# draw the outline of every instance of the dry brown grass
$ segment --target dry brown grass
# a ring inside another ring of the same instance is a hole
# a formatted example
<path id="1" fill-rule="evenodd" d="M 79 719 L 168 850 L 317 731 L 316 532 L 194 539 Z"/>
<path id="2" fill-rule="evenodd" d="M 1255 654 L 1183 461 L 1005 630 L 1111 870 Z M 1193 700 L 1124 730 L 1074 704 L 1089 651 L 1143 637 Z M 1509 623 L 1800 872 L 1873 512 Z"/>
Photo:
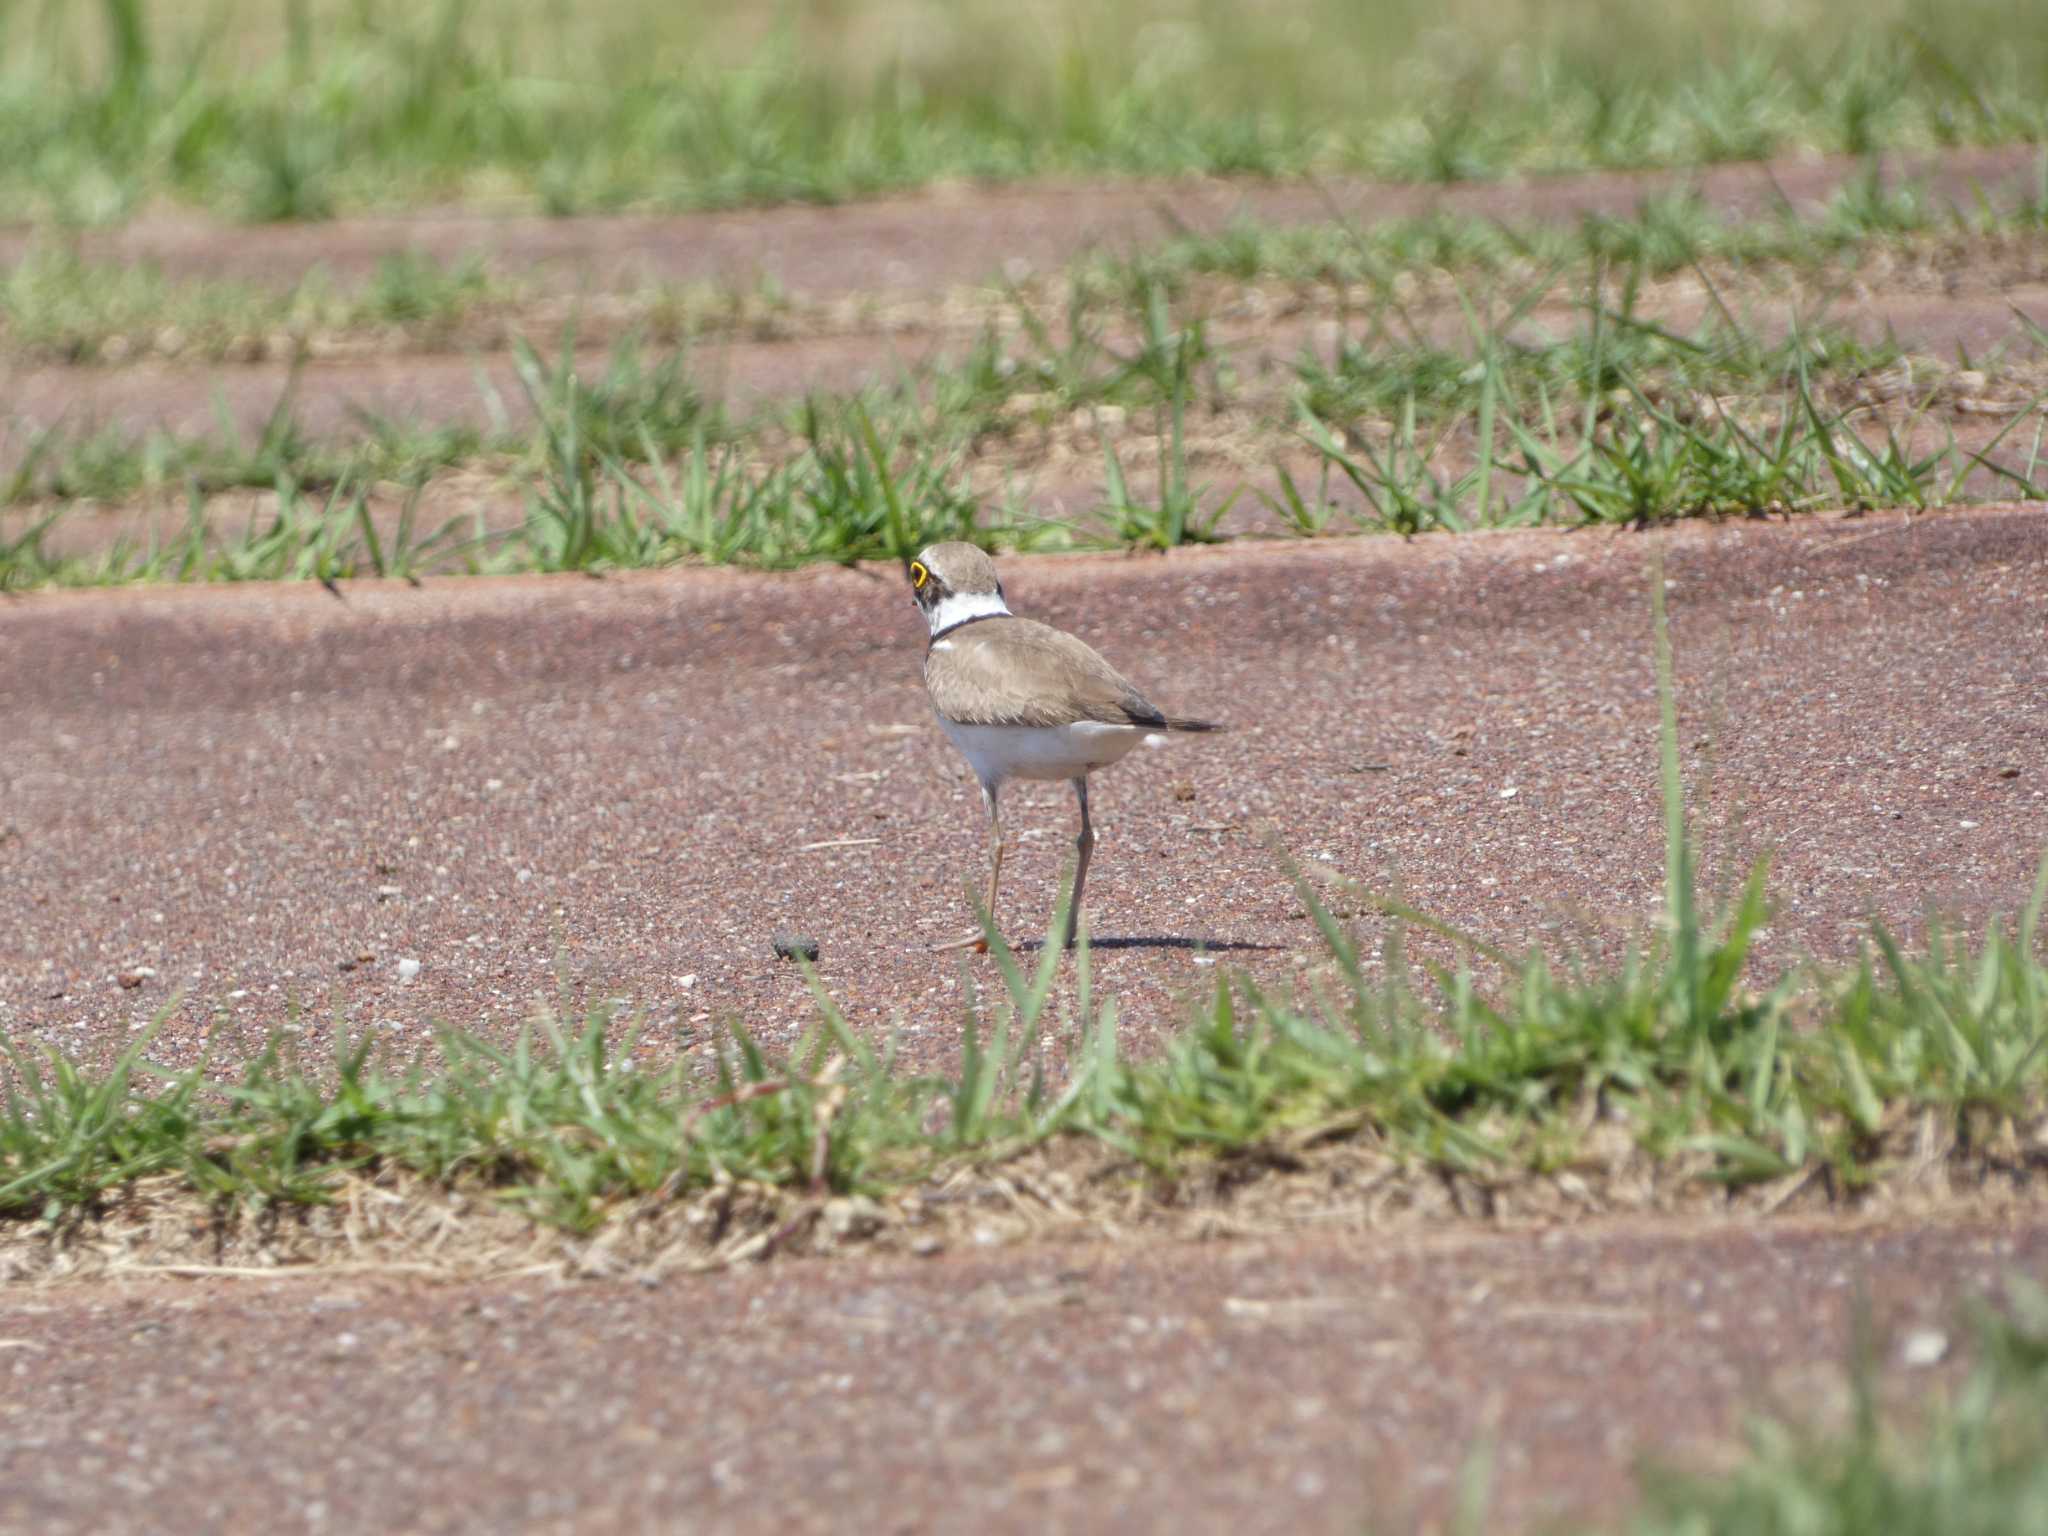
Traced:
<path id="1" fill-rule="evenodd" d="M 825 1196 L 743 1180 L 617 1203 L 594 1233 L 576 1234 L 532 1220 L 483 1182 L 439 1183 L 400 1173 L 342 1173 L 325 1205 L 224 1206 L 197 1197 L 177 1179 L 148 1179 L 53 1223 L 0 1226 L 0 1283 L 47 1285 L 164 1276 L 386 1273 L 444 1280 L 523 1276 L 656 1280 L 665 1274 L 860 1251 L 922 1255 L 1032 1243 L 1148 1243 L 1252 1239 L 1300 1232 L 1549 1229 L 1583 1222 L 1675 1218 L 1691 1223 L 1789 1218 L 1854 1222 L 1980 1218 L 2048 1210 L 2048 1117 L 2031 1126 L 2005 1122 L 1966 1146 L 1930 1112 L 1898 1123 L 1885 1137 L 1880 1178 L 1851 1188 L 1818 1164 L 1782 1179 L 1732 1188 L 1713 1182 L 1713 1157 L 1703 1152 L 1654 1159 L 1620 1126 L 1597 1127 L 1568 1165 L 1543 1172 L 1458 1173 L 1400 1158 L 1359 1125 L 1336 1125 L 1221 1158 L 1195 1158 L 1166 1174 L 1083 1139 L 1065 1138 L 992 1163 L 967 1162 L 897 1192 Z"/>

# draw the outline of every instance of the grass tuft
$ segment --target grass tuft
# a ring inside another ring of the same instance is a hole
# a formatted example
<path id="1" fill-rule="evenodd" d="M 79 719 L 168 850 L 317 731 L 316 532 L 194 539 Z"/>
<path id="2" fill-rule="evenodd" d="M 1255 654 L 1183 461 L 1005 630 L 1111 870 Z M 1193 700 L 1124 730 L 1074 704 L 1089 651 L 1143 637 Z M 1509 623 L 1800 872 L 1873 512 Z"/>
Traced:
<path id="1" fill-rule="evenodd" d="M 1747 1454 L 1735 1467 L 1710 1478 L 1669 1469 L 1653 1470 L 1645 1480 L 1645 1511 L 1627 1528 L 1644 1536 L 1773 1536 L 1882 1531 L 1900 1536 L 1985 1536 L 2048 1529 L 2048 1291 L 2017 1274 L 2008 1280 L 2003 1307 L 1977 1306 L 1970 1323 L 1975 1363 L 1958 1390 L 1932 1399 L 1911 1414 L 1883 1412 L 1878 1372 L 1867 1345 L 1853 1364 L 1853 1404 L 1845 1427 L 1817 1428 L 1777 1419 L 1759 1420 L 1749 1431 Z"/>
<path id="2" fill-rule="evenodd" d="M 520 335 L 506 290 L 478 264 L 393 260 L 353 292 L 313 277 L 287 295 L 113 273 L 38 253 L 0 284 L 0 325 L 31 353 L 114 361 L 144 347 L 301 357 L 339 345 L 326 320 L 437 344 L 458 333 L 510 351 L 518 390 L 509 402 L 483 381 L 474 426 L 359 416 L 319 435 L 303 426 L 289 381 L 265 421 L 183 434 L 21 418 L 0 428 L 2 586 L 365 574 L 390 566 L 371 545 L 420 538 L 406 574 L 897 558 L 907 539 L 964 535 L 994 546 L 1165 548 L 1264 526 L 1303 535 L 1610 523 L 2048 497 L 2039 332 L 2021 318 L 2004 344 L 1945 362 L 1834 319 L 1840 292 L 1868 265 L 1941 263 L 1941 240 L 2032 239 L 2043 226 L 2038 203 L 1980 224 L 1874 185 L 1852 189 L 1823 217 L 1730 231 L 1682 199 L 1653 201 L 1635 218 L 1555 231 L 1432 220 L 1360 231 L 1236 229 L 1113 265 L 1091 260 L 1040 289 L 984 295 L 985 324 L 963 356 L 857 392 L 729 413 L 701 383 L 696 354 L 670 339 L 743 330 L 760 318 L 751 298 L 643 294 L 602 322 L 625 327 L 599 363 L 578 354 L 573 323 L 546 357 Z M 1216 314 L 1272 313 L 1277 283 L 1283 312 L 1331 317 L 1338 336 L 1279 367 L 1221 341 Z M 1029 511 L 1063 493 L 1073 453 L 1100 454 L 1103 499 L 1057 526 Z M 109 551 L 76 502 L 126 502 L 147 531 Z M 529 515 L 479 524 L 481 480 L 519 483 Z M 1709 302 L 1704 318 L 1674 326 L 1672 269 Z M 223 496 L 261 509 L 232 521 L 211 505 Z M 205 504 L 205 523 L 162 514 Z M 1267 518 L 1232 517 L 1250 496 Z"/>

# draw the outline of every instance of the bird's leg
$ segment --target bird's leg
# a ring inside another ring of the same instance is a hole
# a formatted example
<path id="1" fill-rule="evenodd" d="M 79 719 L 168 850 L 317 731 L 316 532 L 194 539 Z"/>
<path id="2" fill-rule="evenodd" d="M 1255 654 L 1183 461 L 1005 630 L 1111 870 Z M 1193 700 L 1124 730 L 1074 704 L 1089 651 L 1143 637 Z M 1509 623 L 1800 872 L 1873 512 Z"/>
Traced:
<path id="1" fill-rule="evenodd" d="M 995 787 L 984 786 L 984 798 L 989 812 L 993 845 L 988 887 L 984 905 L 991 924 L 995 923 L 999 880 L 1006 844 L 1000 821 Z"/>
<path id="2" fill-rule="evenodd" d="M 1080 816 L 1080 826 L 1076 840 L 1077 862 L 1062 946 L 1072 948 L 1077 933 L 1086 879 L 1095 839 L 1089 814 L 1087 780 L 1084 774 L 1071 780 L 1077 796 Z"/>
<path id="3" fill-rule="evenodd" d="M 985 907 L 991 923 L 995 920 L 997 893 L 1001 866 L 1006 847 L 1000 821 L 996 785 L 984 782 L 982 786 L 983 799 L 990 817 L 992 854 Z M 972 947 L 985 952 L 988 946 L 986 933 L 976 931 L 954 941 L 935 946 L 936 950 L 941 951 Z"/>

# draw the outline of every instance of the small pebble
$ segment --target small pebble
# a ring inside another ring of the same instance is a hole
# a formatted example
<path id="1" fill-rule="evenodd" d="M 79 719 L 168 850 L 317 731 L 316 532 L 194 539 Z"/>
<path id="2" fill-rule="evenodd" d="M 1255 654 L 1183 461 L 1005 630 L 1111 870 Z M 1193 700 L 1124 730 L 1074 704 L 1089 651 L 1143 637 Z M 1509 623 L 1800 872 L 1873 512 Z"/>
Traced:
<path id="1" fill-rule="evenodd" d="M 773 936 L 772 941 L 775 953 L 782 960 L 793 960 L 799 958 L 815 963 L 819 959 L 820 945 L 815 938 L 788 930 L 778 930 Z"/>
<path id="2" fill-rule="evenodd" d="M 1908 1368 L 1925 1368 L 1939 1363 L 1946 1355 L 1948 1348 L 1948 1339 L 1943 1333 L 1930 1329 L 1920 1329 L 1907 1334 L 1902 1342 L 1899 1353 L 1901 1363 Z"/>
<path id="3" fill-rule="evenodd" d="M 406 957 L 398 960 L 396 968 L 399 981 L 407 984 L 417 977 L 421 969 L 421 963 L 415 958 Z"/>

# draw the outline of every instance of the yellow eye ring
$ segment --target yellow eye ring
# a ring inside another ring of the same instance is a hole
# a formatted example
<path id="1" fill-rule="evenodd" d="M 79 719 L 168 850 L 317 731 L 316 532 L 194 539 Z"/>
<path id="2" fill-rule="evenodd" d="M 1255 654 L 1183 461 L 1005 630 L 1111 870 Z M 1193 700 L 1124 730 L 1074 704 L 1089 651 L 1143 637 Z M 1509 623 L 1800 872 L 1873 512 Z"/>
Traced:
<path id="1" fill-rule="evenodd" d="M 909 567 L 909 574 L 914 590 L 920 590 L 930 580 L 930 573 L 922 563 L 917 561 L 912 561 Z"/>

